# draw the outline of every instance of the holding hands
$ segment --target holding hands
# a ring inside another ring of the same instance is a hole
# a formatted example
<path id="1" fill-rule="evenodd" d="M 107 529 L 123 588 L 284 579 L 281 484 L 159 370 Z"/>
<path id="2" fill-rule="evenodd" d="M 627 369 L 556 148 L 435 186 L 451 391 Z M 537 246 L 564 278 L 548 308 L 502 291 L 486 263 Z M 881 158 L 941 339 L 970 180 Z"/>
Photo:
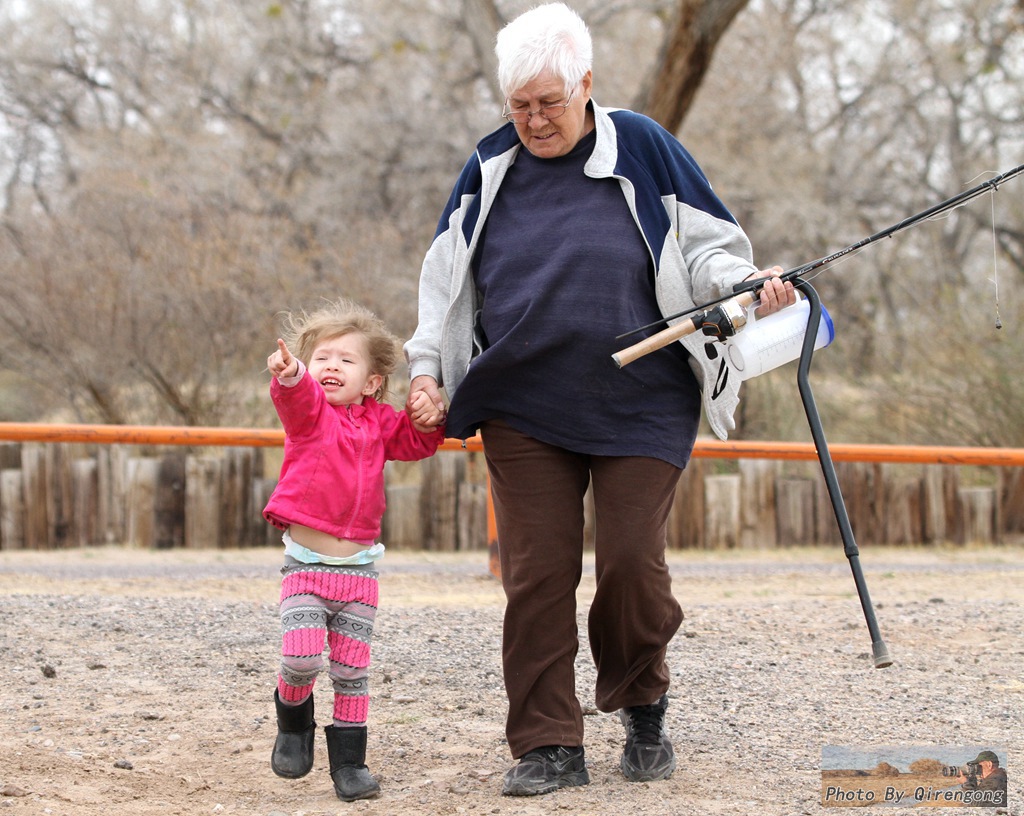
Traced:
<path id="1" fill-rule="evenodd" d="M 422 391 L 411 392 L 407 401 L 406 410 L 410 417 L 414 426 L 418 431 L 426 433 L 434 430 L 445 422 L 446 416 L 442 402 L 440 407 L 434 402 L 426 392 Z"/>

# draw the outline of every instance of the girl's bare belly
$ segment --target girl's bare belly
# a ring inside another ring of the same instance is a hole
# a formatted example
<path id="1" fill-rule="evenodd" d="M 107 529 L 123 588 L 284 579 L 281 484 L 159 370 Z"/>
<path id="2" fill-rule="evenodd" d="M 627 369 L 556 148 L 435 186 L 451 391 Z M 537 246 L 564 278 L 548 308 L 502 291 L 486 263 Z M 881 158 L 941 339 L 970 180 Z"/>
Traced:
<path id="1" fill-rule="evenodd" d="M 344 557 L 355 555 L 366 550 L 369 545 L 364 545 L 345 539 L 339 539 L 327 533 L 297 524 L 291 524 L 289 528 L 289 534 L 295 542 L 321 555 Z"/>

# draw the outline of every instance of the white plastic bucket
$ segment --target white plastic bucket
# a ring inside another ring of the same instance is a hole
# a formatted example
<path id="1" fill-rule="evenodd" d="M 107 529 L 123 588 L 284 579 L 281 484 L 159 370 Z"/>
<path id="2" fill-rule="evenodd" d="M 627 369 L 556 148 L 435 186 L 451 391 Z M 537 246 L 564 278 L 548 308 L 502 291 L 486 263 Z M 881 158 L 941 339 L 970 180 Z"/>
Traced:
<path id="1" fill-rule="evenodd" d="M 749 316 L 746 326 L 726 341 L 728 359 L 743 381 L 752 378 L 793 360 L 799 358 L 806 333 L 810 309 L 809 301 L 803 298 L 796 303 L 764 318 L 751 320 Z M 830 344 L 834 338 L 834 327 L 828 311 L 823 307 L 814 348 L 819 349 Z M 749 315 L 757 310 L 749 310 Z"/>

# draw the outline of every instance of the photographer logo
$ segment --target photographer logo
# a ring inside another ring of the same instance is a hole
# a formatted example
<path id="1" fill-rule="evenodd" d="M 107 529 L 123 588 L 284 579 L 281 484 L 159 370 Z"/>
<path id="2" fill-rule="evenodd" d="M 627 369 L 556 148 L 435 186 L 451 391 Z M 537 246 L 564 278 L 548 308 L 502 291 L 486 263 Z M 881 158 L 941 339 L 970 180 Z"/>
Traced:
<path id="1" fill-rule="evenodd" d="M 875 806 L 898 807 L 1007 807 L 1007 751 L 1003 747 L 983 745 L 891 746 L 823 746 L 822 751 L 821 776 L 821 804 L 826 807 L 858 807 Z"/>

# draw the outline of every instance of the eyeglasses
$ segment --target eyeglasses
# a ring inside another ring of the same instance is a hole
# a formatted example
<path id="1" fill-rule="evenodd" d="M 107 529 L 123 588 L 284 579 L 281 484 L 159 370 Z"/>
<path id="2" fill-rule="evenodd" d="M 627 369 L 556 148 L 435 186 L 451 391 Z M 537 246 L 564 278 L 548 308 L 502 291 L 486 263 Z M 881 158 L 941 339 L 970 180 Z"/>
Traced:
<path id="1" fill-rule="evenodd" d="M 564 103 L 545 105 L 535 111 L 521 110 L 510 110 L 502 113 L 502 117 L 515 124 L 527 124 L 533 116 L 539 115 L 550 121 L 558 118 L 564 115 L 568 107 L 572 102 L 575 95 L 575 91 L 573 91 Z"/>

